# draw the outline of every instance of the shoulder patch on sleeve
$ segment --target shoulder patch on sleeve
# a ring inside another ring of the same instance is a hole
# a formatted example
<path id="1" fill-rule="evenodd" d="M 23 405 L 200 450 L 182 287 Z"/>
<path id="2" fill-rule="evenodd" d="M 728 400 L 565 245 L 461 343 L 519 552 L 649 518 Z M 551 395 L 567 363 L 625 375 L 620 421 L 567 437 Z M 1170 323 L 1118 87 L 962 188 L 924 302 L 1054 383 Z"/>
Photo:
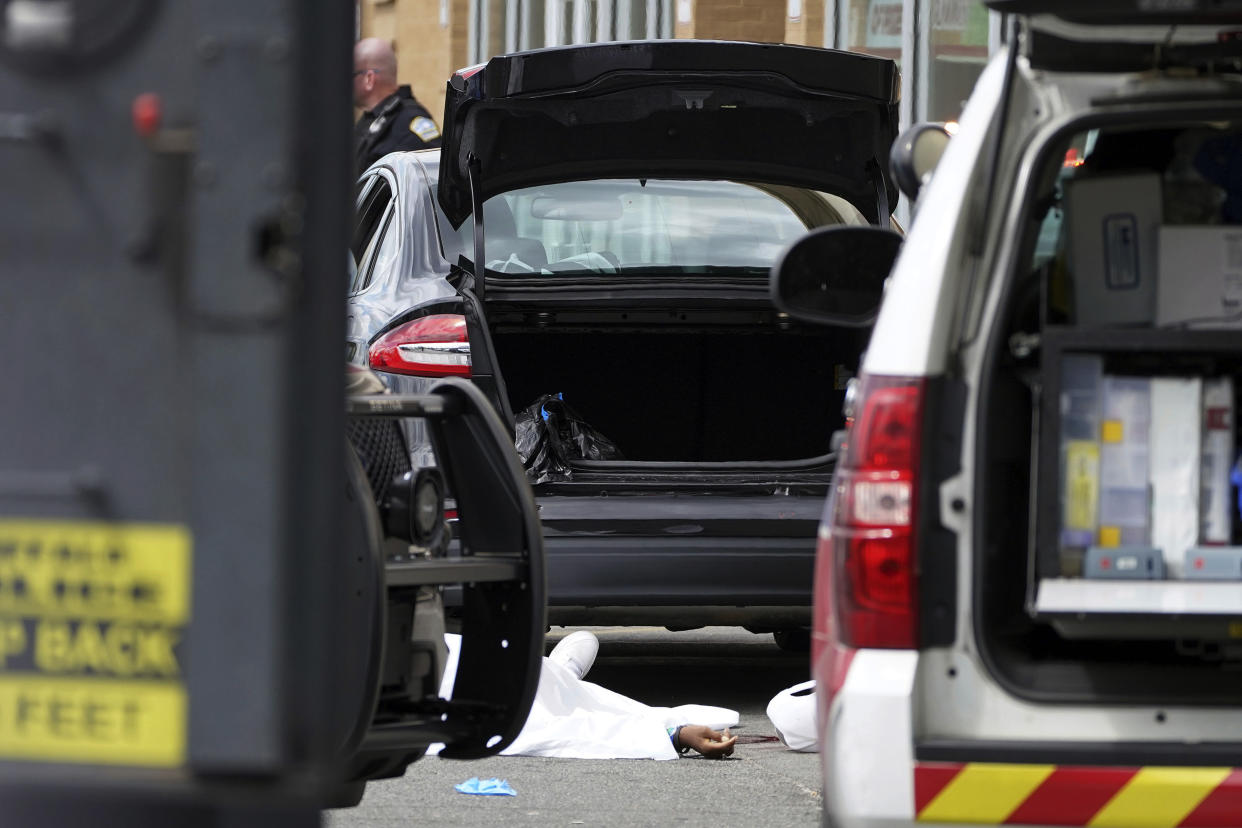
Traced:
<path id="1" fill-rule="evenodd" d="M 430 118 L 423 116 L 417 116 L 411 120 L 409 127 L 410 132 L 415 134 L 424 141 L 430 141 L 440 137 L 440 132 L 434 121 Z"/>

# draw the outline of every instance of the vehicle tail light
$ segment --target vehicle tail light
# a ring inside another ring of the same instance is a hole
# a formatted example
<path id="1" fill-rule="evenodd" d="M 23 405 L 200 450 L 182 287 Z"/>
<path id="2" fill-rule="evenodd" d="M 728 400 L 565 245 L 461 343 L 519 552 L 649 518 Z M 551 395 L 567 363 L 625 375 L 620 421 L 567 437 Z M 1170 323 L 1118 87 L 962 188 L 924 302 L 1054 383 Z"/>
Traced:
<path id="1" fill-rule="evenodd" d="M 864 376 L 857 396 L 856 415 L 836 471 L 826 535 L 819 543 L 816 581 L 816 625 L 824 629 L 829 640 L 851 648 L 915 648 L 918 644 L 918 624 L 915 519 L 924 380 L 917 378 Z"/>
<path id="2" fill-rule="evenodd" d="M 369 349 L 370 366 L 377 371 L 425 377 L 471 376 L 470 345 L 468 341 L 465 316 L 457 314 L 439 314 L 423 317 L 403 324 L 382 335 Z"/>
<path id="3" fill-rule="evenodd" d="M 844 685 L 856 649 L 842 643 L 837 632 L 832 609 L 835 604 L 833 571 L 832 536 L 827 527 L 821 527 L 817 548 L 813 600 L 815 609 L 813 622 L 811 654 L 812 674 L 817 681 L 817 702 L 821 739 L 829 721 L 832 701 Z"/>

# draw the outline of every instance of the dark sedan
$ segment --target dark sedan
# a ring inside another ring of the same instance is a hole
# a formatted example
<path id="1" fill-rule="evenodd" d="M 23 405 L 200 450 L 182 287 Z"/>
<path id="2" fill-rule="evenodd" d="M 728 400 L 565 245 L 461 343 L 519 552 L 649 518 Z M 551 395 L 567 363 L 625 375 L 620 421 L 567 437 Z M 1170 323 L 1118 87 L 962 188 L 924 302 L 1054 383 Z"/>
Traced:
<path id="1" fill-rule="evenodd" d="M 832 433 L 842 427 L 844 390 L 868 338 L 869 328 L 807 326 L 777 311 L 768 293 L 768 271 L 783 249 L 814 227 L 889 223 L 896 196 L 883 165 L 896 128 L 896 69 L 891 61 L 850 53 L 782 45 L 666 41 L 559 48 L 494 58 L 487 65 L 458 73 L 450 83 L 443 150 L 393 154 L 376 163 L 360 180 L 349 315 L 349 355 L 375 368 L 396 391 L 421 392 L 438 376 L 471 376 L 512 425 L 537 498 L 546 542 L 550 623 L 739 624 L 793 644 L 809 621 L 815 536 L 833 467 Z M 416 464 L 433 463 L 424 434 L 410 433 Z"/>

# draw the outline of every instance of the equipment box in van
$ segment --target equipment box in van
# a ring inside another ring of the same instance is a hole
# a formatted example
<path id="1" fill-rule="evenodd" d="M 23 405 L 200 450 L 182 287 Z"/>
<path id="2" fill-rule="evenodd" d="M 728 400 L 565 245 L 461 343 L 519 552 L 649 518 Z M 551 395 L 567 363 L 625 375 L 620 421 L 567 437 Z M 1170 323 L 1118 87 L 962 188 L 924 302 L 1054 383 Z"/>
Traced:
<path id="1" fill-rule="evenodd" d="M 1135 615 L 1130 632 L 1147 637 L 1188 636 L 1192 625 L 1211 637 L 1229 639 L 1228 614 L 1242 612 L 1242 547 L 1235 545 L 1236 492 L 1231 483 L 1235 378 L 1242 374 L 1237 334 L 1229 331 L 1138 328 L 1103 329 L 1045 325 L 1040 338 L 1040 373 L 1032 385 L 1036 442 L 1032 459 L 1035 526 L 1027 607 L 1036 615 L 1055 619 L 1057 628 L 1065 635 L 1117 635 L 1118 613 Z M 1092 626 L 1097 616 L 1109 616 L 1109 623 Z"/>

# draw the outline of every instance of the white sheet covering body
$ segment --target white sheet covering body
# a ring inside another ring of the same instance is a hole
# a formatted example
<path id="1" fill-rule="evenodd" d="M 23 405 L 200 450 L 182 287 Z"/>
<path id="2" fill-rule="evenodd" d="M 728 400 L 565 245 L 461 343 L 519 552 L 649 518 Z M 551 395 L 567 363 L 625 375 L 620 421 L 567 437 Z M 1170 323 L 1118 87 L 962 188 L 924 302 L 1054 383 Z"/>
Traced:
<path id="1" fill-rule="evenodd" d="M 667 730 L 683 724 L 703 724 L 718 730 L 738 725 L 738 712 L 726 708 L 698 705 L 683 705 L 676 707 L 652 707 L 588 681 L 582 680 L 567 668 L 544 657 L 537 692 L 525 725 L 517 738 L 502 754 L 591 759 L 619 758 L 678 759 Z M 460 636 L 446 633 L 449 654 L 440 691 L 441 698 L 450 699 L 456 672 Z M 441 746 L 435 745 L 427 753 L 437 753 Z"/>

